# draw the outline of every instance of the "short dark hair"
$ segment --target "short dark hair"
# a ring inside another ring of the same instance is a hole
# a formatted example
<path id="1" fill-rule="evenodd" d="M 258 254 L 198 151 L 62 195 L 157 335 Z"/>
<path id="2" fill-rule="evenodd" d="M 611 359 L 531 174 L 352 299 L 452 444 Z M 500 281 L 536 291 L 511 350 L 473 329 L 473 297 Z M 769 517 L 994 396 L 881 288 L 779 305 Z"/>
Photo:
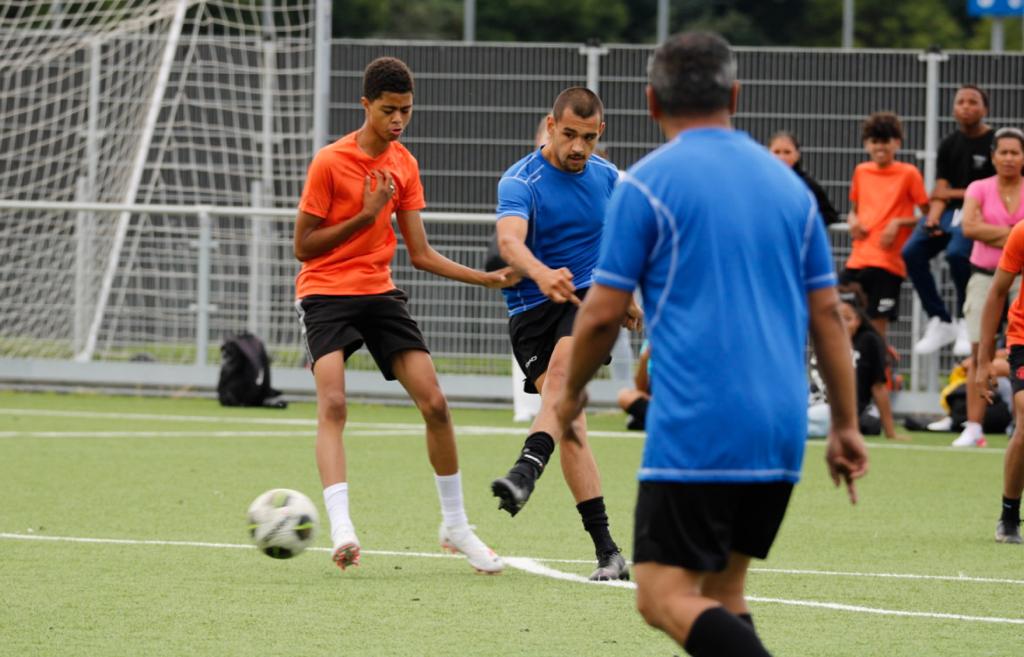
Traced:
<path id="1" fill-rule="evenodd" d="M 1023 150 L 1024 148 L 1024 131 L 1014 127 L 1004 127 L 995 131 L 993 138 L 991 149 L 993 153 L 997 150 L 999 141 L 1003 139 L 1017 139 L 1020 143 Z"/>
<path id="2" fill-rule="evenodd" d="M 965 84 L 961 84 L 957 90 L 958 92 L 965 89 L 972 90 L 976 91 L 981 97 L 984 106 L 987 111 L 989 108 L 989 100 L 986 92 L 975 84 L 969 83 Z"/>
<path id="3" fill-rule="evenodd" d="M 401 94 L 414 92 L 414 85 L 412 73 L 408 66 L 401 60 L 391 57 L 380 57 L 370 62 L 365 69 L 363 79 L 363 96 L 370 101 L 376 100 L 383 94 L 388 92 Z"/>
<path id="4" fill-rule="evenodd" d="M 707 114 L 728 107 L 736 77 L 736 64 L 729 43 L 719 35 L 708 32 L 686 32 L 671 36 L 655 50 L 648 63 L 648 80 L 661 111 L 668 116 Z"/>
<path id="5" fill-rule="evenodd" d="M 573 113 L 582 118 L 586 119 L 596 114 L 603 120 L 604 107 L 600 98 L 592 91 L 584 87 L 571 87 L 562 91 L 555 100 L 551 113 L 554 120 L 558 121 L 566 109 L 571 109 Z"/>
<path id="6" fill-rule="evenodd" d="M 875 112 L 868 116 L 862 124 L 862 141 L 867 141 L 871 139 L 882 141 L 887 141 L 893 139 L 903 140 L 903 131 L 901 122 L 896 114 L 892 112 Z"/>

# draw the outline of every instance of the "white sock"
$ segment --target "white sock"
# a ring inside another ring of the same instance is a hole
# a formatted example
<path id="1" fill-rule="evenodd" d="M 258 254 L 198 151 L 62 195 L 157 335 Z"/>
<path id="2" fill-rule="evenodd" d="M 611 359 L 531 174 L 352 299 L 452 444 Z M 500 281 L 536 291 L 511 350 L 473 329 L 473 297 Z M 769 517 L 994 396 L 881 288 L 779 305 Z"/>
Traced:
<path id="1" fill-rule="evenodd" d="M 969 435 L 975 439 L 976 439 L 982 436 L 983 432 L 981 424 L 977 422 L 967 421 L 964 425 L 963 435 Z"/>
<path id="2" fill-rule="evenodd" d="M 354 528 L 349 513 L 349 506 L 348 485 L 346 481 L 329 486 L 322 491 L 330 523 L 332 542 L 337 543 L 340 538 L 346 534 L 350 535 L 354 534 Z"/>
<path id="3" fill-rule="evenodd" d="M 468 525 L 468 518 L 464 508 L 460 471 L 454 474 L 445 476 L 435 475 L 436 482 L 444 524 L 449 528 L 456 528 Z"/>

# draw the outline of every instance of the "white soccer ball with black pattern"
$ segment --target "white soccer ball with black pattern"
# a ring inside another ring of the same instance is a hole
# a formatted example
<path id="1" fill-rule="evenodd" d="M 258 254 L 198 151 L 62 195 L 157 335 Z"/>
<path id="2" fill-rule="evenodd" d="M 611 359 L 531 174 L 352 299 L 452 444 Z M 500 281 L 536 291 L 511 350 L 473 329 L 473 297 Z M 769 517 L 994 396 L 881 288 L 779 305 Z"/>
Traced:
<path id="1" fill-rule="evenodd" d="M 318 511 L 310 499 L 299 491 L 281 488 L 266 491 L 257 497 L 248 508 L 248 526 L 251 538 L 260 551 L 273 558 L 280 559 L 292 558 L 306 549 L 314 539 L 319 523 Z"/>

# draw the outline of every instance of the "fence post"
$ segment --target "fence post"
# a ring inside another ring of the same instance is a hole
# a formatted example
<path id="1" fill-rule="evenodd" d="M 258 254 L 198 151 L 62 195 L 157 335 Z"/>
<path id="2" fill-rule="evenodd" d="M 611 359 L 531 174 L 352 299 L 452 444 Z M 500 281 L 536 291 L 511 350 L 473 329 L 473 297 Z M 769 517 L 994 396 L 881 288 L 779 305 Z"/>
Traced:
<path id="1" fill-rule="evenodd" d="M 207 361 L 207 351 L 209 343 L 209 313 L 216 308 L 210 304 L 211 262 L 211 252 L 216 246 L 212 239 L 212 229 L 210 213 L 202 209 L 199 213 L 199 231 L 198 240 L 192 244 L 198 249 L 197 272 L 197 302 L 190 307 L 196 312 L 196 332 L 195 343 L 196 347 L 195 366 L 204 366 Z"/>
<path id="2" fill-rule="evenodd" d="M 586 87 L 596 94 L 599 94 L 600 62 L 600 58 L 608 53 L 608 49 L 600 45 L 599 39 L 592 39 L 584 46 L 579 49 L 580 54 L 584 55 L 587 59 Z"/>
<path id="3" fill-rule="evenodd" d="M 329 126 L 328 122 L 330 91 L 331 53 L 331 29 L 332 15 L 331 0 L 316 0 L 315 28 L 314 28 L 315 42 L 314 46 L 315 54 L 314 75 L 312 152 L 315 153 L 327 143 Z"/>
<path id="4" fill-rule="evenodd" d="M 78 210 L 75 214 L 75 254 L 74 287 L 73 353 L 78 353 L 83 349 L 88 334 L 90 319 L 89 305 L 88 301 L 90 297 L 93 249 L 92 240 L 94 219 L 92 213 Z M 77 177 L 75 201 L 80 202 L 89 201 L 92 193 L 89 179 L 84 176 Z"/>
<path id="5" fill-rule="evenodd" d="M 270 307 L 271 297 L 268 277 L 263 270 L 269 265 L 270 255 L 268 246 L 269 232 L 267 225 L 267 218 L 255 215 L 250 218 L 250 237 L 248 265 L 249 269 L 248 294 L 248 331 L 267 340 L 270 330 Z M 263 192 L 263 185 L 258 181 L 253 181 L 251 187 L 251 201 L 254 207 L 263 207 L 267 205 Z"/>

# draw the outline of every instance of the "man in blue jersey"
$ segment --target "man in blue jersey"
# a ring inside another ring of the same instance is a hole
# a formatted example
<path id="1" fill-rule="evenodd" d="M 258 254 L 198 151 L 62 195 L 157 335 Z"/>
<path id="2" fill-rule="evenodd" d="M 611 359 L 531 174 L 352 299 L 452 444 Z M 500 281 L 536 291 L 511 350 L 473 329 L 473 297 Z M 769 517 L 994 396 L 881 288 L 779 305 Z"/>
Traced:
<path id="1" fill-rule="evenodd" d="M 669 141 L 626 172 L 610 200 L 595 281 L 577 317 L 568 381 L 555 409 L 562 426 L 569 427 L 585 402 L 584 387 L 606 356 L 637 285 L 641 288 L 651 348 L 656 357 L 635 518 L 633 559 L 639 610 L 647 623 L 666 632 L 693 656 L 762 657 L 769 654 L 757 636 L 744 595 L 744 579 L 751 558 L 765 558 L 782 521 L 794 483 L 799 479 L 806 434 L 805 344 L 809 327 L 832 409 L 826 459 L 833 480 L 845 479 L 852 502 L 856 499 L 854 480 L 867 472 L 867 456 L 857 423 L 851 348 L 841 317 L 829 246 L 815 201 L 797 176 L 747 135 L 730 129 L 739 91 L 731 48 L 719 35 L 689 32 L 670 38 L 656 50 L 649 64 L 648 108 Z"/>
<path id="2" fill-rule="evenodd" d="M 561 436 L 551 402 L 558 398 L 563 390 L 572 340 L 571 333 L 577 307 L 591 284 L 601 238 L 606 205 L 619 174 L 613 165 L 593 153 L 604 128 L 602 103 L 597 95 L 583 87 L 568 88 L 557 97 L 547 121 L 548 142 L 509 168 L 498 184 L 497 233 L 501 258 L 525 278 L 503 291 L 509 308 L 511 341 L 514 355 L 525 374 L 525 392 L 541 394 L 542 403 L 520 455 L 509 472 L 492 483 L 493 494 L 501 499 L 499 507 L 514 516 L 524 507 Z M 598 563 L 591 580 L 629 579 L 627 564 L 610 533 L 597 465 L 585 436 L 585 418 L 582 413 L 572 423 L 578 441 L 561 446 L 561 464 L 564 477 L 574 497 L 584 526 L 592 538 Z M 635 329 L 639 321 L 639 308 L 632 305 L 623 324 Z"/>

